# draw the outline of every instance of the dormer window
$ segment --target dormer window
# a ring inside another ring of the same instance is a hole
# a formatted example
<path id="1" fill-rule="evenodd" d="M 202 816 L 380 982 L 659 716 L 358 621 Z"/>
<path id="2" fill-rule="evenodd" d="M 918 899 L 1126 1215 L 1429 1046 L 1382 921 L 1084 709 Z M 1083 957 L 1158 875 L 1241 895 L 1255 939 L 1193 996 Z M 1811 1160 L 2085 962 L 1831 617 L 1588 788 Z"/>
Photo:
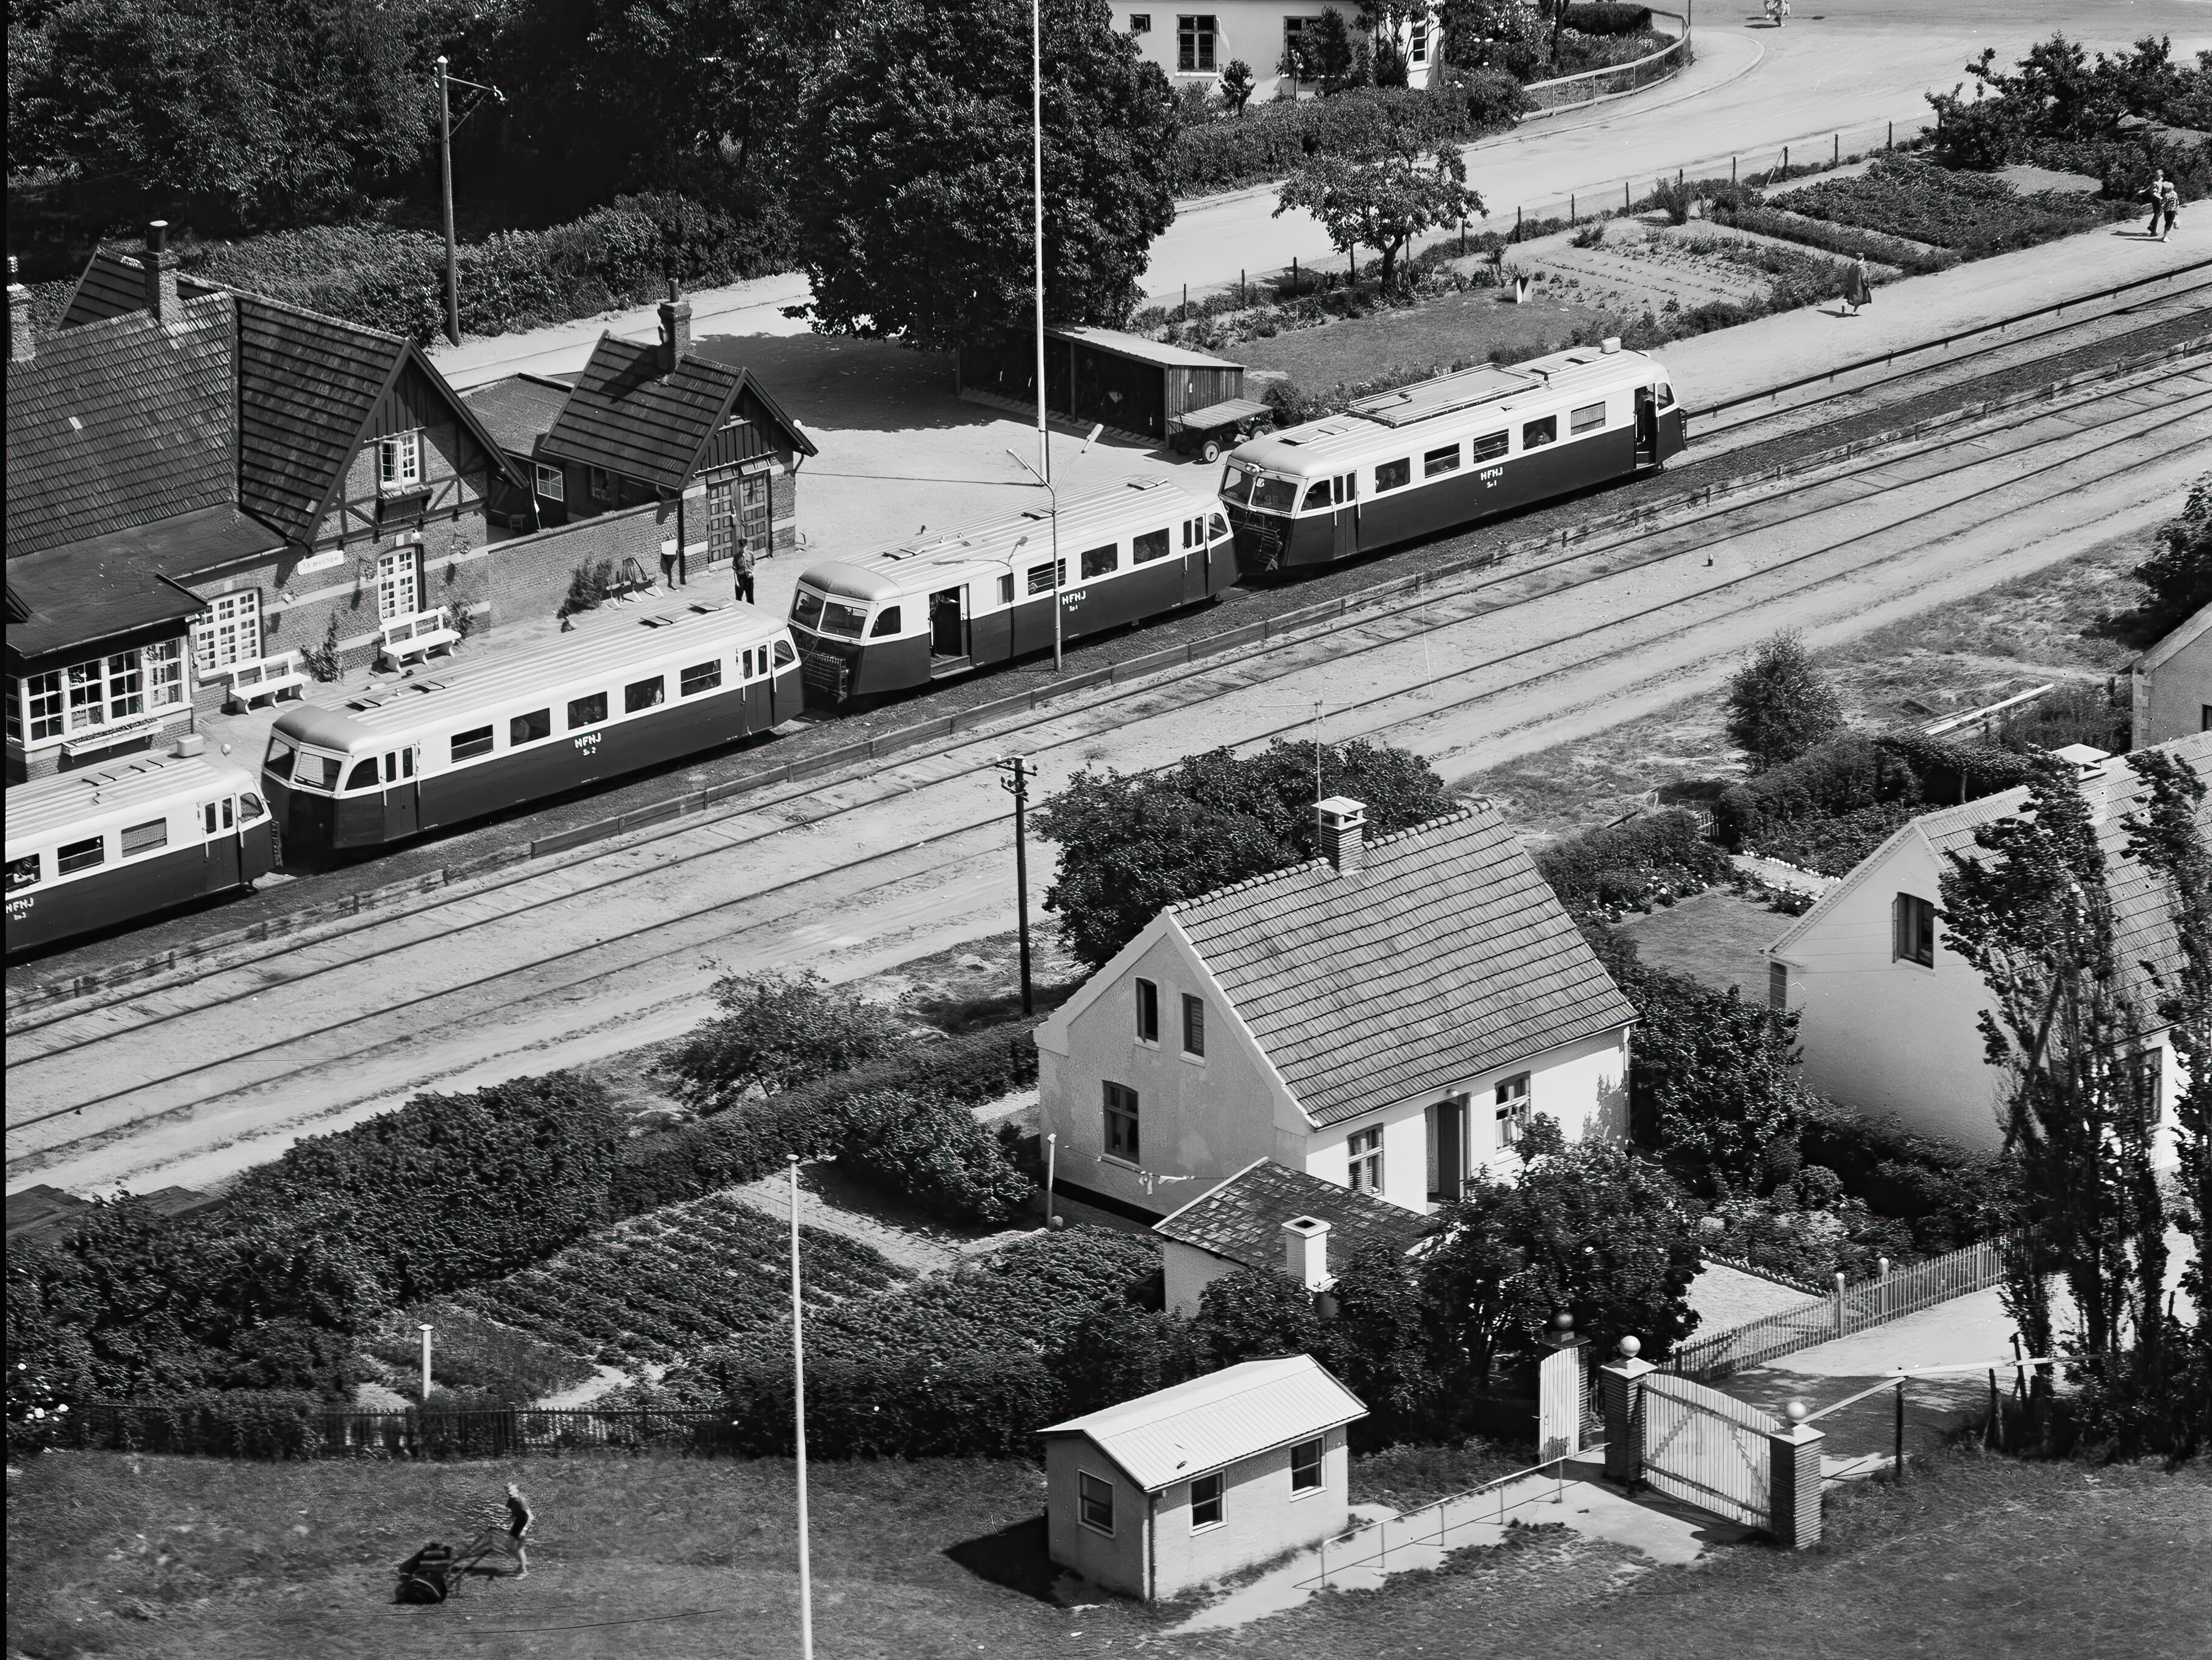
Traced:
<path id="1" fill-rule="evenodd" d="M 387 435 L 378 441 L 379 487 L 380 494 L 390 495 L 408 493 L 420 489 L 422 483 L 421 431 L 417 430 Z"/>

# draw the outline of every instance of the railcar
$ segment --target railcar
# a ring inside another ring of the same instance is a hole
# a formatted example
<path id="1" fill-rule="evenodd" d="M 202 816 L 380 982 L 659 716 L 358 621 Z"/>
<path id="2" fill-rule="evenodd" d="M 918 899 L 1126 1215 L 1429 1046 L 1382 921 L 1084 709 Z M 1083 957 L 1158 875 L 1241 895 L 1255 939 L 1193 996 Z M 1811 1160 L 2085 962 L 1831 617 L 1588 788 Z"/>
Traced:
<path id="1" fill-rule="evenodd" d="M 100 768 L 44 777 L 9 790 L 5 839 L 7 950 L 13 952 L 129 920 L 202 897 L 247 888 L 272 866 L 271 815 L 248 771 L 198 755 L 141 756 Z"/>
<path id="2" fill-rule="evenodd" d="M 1683 412 L 1661 363 L 1609 340 L 1510 367 L 1484 366 L 1449 374 L 1357 401 L 1345 413 L 1262 436 L 1236 448 L 1225 461 L 1221 495 L 1234 526 L 1239 568 L 1253 575 L 1333 562 L 1660 465 L 1685 447 Z"/>
<path id="3" fill-rule="evenodd" d="M 1160 478 L 1137 478 L 1069 496 L 1054 515 L 1042 506 L 810 567 L 798 581 L 790 618 L 810 696 L 830 704 L 916 687 L 1052 647 L 1056 589 L 1063 639 L 1073 639 L 1206 601 L 1235 582 L 1237 573 L 1232 531 L 1218 496 Z"/>
<path id="4" fill-rule="evenodd" d="M 477 670 L 440 666 L 435 674 L 380 686 L 337 706 L 307 704 L 288 710 L 273 727 L 261 780 L 288 844 L 320 849 L 371 847 L 643 768 L 770 729 L 801 711 L 800 668 L 788 629 L 779 618 L 746 605 L 670 602 L 656 613 L 601 613 L 541 649 L 490 659 Z"/>

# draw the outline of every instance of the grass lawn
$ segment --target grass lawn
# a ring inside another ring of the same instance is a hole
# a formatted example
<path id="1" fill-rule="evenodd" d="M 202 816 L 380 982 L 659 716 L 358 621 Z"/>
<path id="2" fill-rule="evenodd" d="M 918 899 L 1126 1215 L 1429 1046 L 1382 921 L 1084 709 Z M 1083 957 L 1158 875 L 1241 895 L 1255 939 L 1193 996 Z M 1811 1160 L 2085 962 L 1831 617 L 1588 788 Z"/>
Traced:
<path id="1" fill-rule="evenodd" d="M 1737 987 L 1747 999 L 1758 1003 L 1766 997 L 1767 967 L 1763 951 L 1790 926 L 1791 920 L 1765 903 L 1723 889 L 1713 889 L 1643 915 L 1630 915 L 1620 926 L 1638 944 L 1640 960 L 1654 967 L 1686 976 L 1720 992 Z"/>
<path id="2" fill-rule="evenodd" d="M 1507 361 L 1522 361 L 1553 350 L 1579 327 L 1603 321 L 1607 313 L 1557 300 L 1542 283 L 1525 305 L 1509 304 L 1499 289 L 1480 289 L 1449 295 L 1420 304 L 1238 342 L 1223 351 L 1252 372 L 1255 396 L 1270 380 L 1286 380 L 1307 392 L 1322 392 L 1340 382 L 1362 383 L 1390 374 L 1444 372 L 1458 361 L 1489 362 L 1493 350 L 1503 349 Z"/>
<path id="3" fill-rule="evenodd" d="M 2212 1487 L 2200 1475 L 2030 1464 L 1947 1454 L 1900 1489 L 1864 1483 L 1831 1496 L 1827 1541 L 1794 1559 L 1756 1545 L 1723 1550 L 1692 1569 L 1661 1569 L 1554 1529 L 1532 1529 L 1510 1548 L 1460 1553 L 1440 1572 L 1399 1577 L 1379 1592 L 1332 1594 L 1238 1632 L 1160 1640 L 1184 1608 L 1152 1609 L 1053 1579 L 1042 1553 L 1042 1475 L 1029 1465 L 975 1462 L 817 1466 L 812 1486 L 816 1639 L 824 1656 L 1109 1655 L 1145 1642 L 1175 1655 L 1357 1660 L 1574 1653 L 1677 1657 L 2169 1656 L 2196 1652 L 2212 1602 L 2201 1566 L 2212 1546 Z M 90 1653 L 173 1660 L 472 1655 L 591 1657 L 641 1652 L 671 1660 L 796 1652 L 791 1468 L 784 1462 L 580 1460 L 512 1465 L 265 1464 L 109 1455 L 48 1455 L 9 1475 L 9 1652 L 43 1660 Z M 466 1536 L 470 1511 L 511 1478 L 523 1482 L 541 1517 L 528 1581 L 477 1585 L 440 1608 L 390 1605 L 388 1567 L 430 1538 Z M 1401 1454 L 1393 1490 L 1465 1473 Z"/>

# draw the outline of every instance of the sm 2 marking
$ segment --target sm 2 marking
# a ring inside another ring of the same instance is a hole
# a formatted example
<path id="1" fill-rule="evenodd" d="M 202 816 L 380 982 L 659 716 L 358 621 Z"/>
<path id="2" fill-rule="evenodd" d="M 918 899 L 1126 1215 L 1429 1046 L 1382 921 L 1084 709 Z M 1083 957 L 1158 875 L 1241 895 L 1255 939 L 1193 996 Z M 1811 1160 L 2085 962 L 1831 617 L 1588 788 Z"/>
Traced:
<path id="1" fill-rule="evenodd" d="M 586 756 L 594 755 L 600 744 L 603 733 L 597 730 L 575 737 L 572 741 L 576 751 Z"/>

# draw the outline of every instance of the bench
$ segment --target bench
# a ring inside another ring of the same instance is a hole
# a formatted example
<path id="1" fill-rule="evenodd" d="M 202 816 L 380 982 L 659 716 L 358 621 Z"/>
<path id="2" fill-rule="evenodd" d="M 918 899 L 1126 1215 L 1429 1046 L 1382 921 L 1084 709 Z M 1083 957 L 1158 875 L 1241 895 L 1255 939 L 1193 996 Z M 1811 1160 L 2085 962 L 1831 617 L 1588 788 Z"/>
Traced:
<path id="1" fill-rule="evenodd" d="M 402 666 L 411 658 L 427 659 L 434 653 L 441 650 L 450 654 L 460 638 L 444 607 L 392 619 L 380 625 L 379 663 L 393 667 Z"/>
<path id="2" fill-rule="evenodd" d="M 309 681 L 296 649 L 258 659 L 239 660 L 220 671 L 228 678 L 229 688 L 226 702 L 242 708 L 250 708 L 257 699 L 267 697 L 273 702 L 288 692 L 303 698 Z"/>

